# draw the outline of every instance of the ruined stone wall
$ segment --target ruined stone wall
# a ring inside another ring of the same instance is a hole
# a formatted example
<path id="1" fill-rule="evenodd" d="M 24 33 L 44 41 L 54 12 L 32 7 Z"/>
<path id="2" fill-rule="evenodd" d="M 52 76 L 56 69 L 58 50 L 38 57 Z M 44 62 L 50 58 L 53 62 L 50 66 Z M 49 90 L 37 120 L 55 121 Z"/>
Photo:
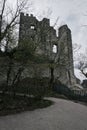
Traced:
<path id="1" fill-rule="evenodd" d="M 74 83 L 75 81 L 74 73 L 73 60 L 72 45 L 71 32 L 67 25 L 65 25 L 61 27 L 60 26 L 59 31 L 58 43 L 59 49 L 59 56 L 60 62 L 59 63 L 63 66 L 65 66 L 63 68 L 66 73 L 67 78 L 71 85 L 73 81 Z"/>
<path id="2" fill-rule="evenodd" d="M 1 34 L 1 14 L 0 16 L 0 36 Z"/>
<path id="3" fill-rule="evenodd" d="M 67 84 L 73 84 L 73 82 L 75 82 L 74 72 L 73 65 L 73 60 L 72 45 L 71 32 L 67 25 L 63 25 L 63 26 L 59 28 L 59 34 L 57 38 L 56 32 L 54 28 L 50 26 L 50 22 L 49 19 L 45 18 L 41 21 L 39 21 L 32 15 L 30 16 L 26 15 L 26 16 L 22 13 L 20 16 L 20 21 L 19 38 L 19 47 L 23 47 L 22 46 L 23 39 L 26 39 L 30 41 L 30 39 L 35 42 L 35 43 L 37 46 L 36 53 L 40 55 L 41 56 L 42 54 L 47 55 L 49 60 L 54 63 L 56 67 L 54 67 L 54 75 L 55 79 L 57 79 L 61 81 L 62 83 Z M 47 69 L 46 65 L 43 69 L 39 66 L 43 66 L 41 64 L 37 67 L 39 67 L 41 72 L 47 73 L 47 76 L 50 77 L 50 68 L 48 72 Z M 55 44 L 57 48 L 57 52 L 55 54 L 53 51 L 53 47 Z M 33 70 L 31 66 L 30 68 L 34 71 L 34 68 Z M 44 74 L 41 75 L 44 76 Z"/>
<path id="4" fill-rule="evenodd" d="M 41 78 L 45 78 L 43 77 L 50 79 L 51 77 L 51 72 L 50 68 L 51 64 L 53 66 L 53 70 L 54 80 L 59 80 L 63 83 L 69 86 L 75 83 L 74 71 L 73 66 L 73 62 L 72 45 L 71 32 L 67 25 L 63 25 L 63 26 L 59 28 L 59 34 L 57 38 L 56 31 L 52 26 L 51 28 L 49 19 L 45 18 L 41 21 L 39 21 L 32 15 L 25 15 L 22 13 L 21 12 L 20 19 L 19 36 L 19 42 L 18 47 L 21 48 L 22 48 L 26 41 L 28 41 L 27 44 L 30 42 L 34 43 L 36 46 L 36 56 L 37 54 L 41 57 L 43 55 L 47 56 L 48 60 L 48 63 L 46 60 L 43 64 L 43 62 L 26 65 L 25 69 L 22 74 L 22 78 L 30 77 L 31 78 L 35 77 L 35 75 L 37 75 Z M 57 49 L 57 50 L 54 54 L 53 50 L 53 46 L 56 45 Z M 14 70 L 16 70 L 17 66 L 16 66 Z M 5 78 L 6 80 L 6 76 L 4 76 Z M 3 62 L 4 64 L 4 61 Z"/>
<path id="5" fill-rule="evenodd" d="M 50 58 L 52 52 L 53 42 L 55 43 L 57 41 L 56 32 L 53 27 L 50 27 L 49 19 L 44 18 L 42 21 L 38 21 L 33 15 L 30 16 L 26 15 L 26 16 L 22 13 L 21 13 L 20 17 L 20 21 L 19 36 L 19 47 L 23 47 L 22 46 L 23 41 L 27 41 L 26 40 L 30 41 L 34 41 L 37 47 L 37 53 L 38 53 L 49 55 Z"/>

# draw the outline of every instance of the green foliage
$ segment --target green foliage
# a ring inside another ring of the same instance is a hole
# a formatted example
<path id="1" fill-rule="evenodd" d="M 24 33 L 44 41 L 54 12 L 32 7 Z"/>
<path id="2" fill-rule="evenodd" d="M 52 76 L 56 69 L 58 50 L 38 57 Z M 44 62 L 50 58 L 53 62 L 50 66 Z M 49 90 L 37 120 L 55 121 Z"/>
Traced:
<path id="1" fill-rule="evenodd" d="M 16 95 L 15 99 L 14 97 L 13 99 L 12 95 L 6 94 L 3 96 L 0 94 L 0 116 L 9 115 L 10 114 L 14 114 L 25 111 L 29 111 L 34 110 L 40 108 L 44 108 L 49 106 L 53 104 L 53 102 L 49 100 L 38 100 L 35 98 L 26 96 L 25 98 L 23 95 L 19 96 L 21 95 Z"/>
<path id="2" fill-rule="evenodd" d="M 43 63 L 49 63 L 49 60 L 47 56 L 43 55 L 35 55 L 33 58 L 33 62 L 38 63 L 36 64 Z"/>
<path id="3" fill-rule="evenodd" d="M 25 62 L 25 64 L 28 60 L 32 60 L 32 59 L 34 56 L 35 51 L 36 47 L 34 43 L 31 41 L 24 40 L 21 44 L 22 44 L 22 48 L 18 48 L 15 54 L 14 55 L 14 59 L 20 62 Z"/>

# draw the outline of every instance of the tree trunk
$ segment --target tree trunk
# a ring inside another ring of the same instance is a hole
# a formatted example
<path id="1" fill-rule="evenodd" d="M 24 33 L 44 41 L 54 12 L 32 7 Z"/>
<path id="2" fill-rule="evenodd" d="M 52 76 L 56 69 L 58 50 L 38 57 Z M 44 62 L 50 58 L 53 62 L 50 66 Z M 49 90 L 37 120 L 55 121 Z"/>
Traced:
<path id="1" fill-rule="evenodd" d="M 53 87 L 54 79 L 54 68 L 52 67 L 50 67 L 51 76 L 50 83 L 51 89 Z"/>

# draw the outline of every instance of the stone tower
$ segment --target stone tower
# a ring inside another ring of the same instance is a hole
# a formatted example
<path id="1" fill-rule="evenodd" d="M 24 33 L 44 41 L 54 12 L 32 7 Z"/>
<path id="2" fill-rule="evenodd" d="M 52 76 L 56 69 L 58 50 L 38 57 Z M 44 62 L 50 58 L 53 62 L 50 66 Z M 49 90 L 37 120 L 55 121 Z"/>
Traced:
<path id="1" fill-rule="evenodd" d="M 0 16 L 0 38 L 1 36 L 1 14 Z"/>
<path id="2" fill-rule="evenodd" d="M 54 79 L 56 80 L 60 80 L 62 83 L 70 86 L 71 85 L 75 82 L 74 72 L 73 65 L 73 60 L 72 45 L 71 32 L 67 25 L 62 25 L 64 26 L 60 27 L 58 32 L 59 32 L 58 36 L 57 38 L 56 31 L 52 26 L 51 28 L 49 19 L 45 18 L 41 21 L 39 21 L 32 15 L 29 16 L 28 14 L 26 15 L 25 15 L 22 13 L 21 12 L 20 19 L 19 36 L 19 43 L 18 47 L 21 48 L 22 48 L 23 44 L 22 43 L 27 40 L 28 41 L 32 41 L 37 45 L 36 54 L 40 55 L 40 56 L 44 55 L 48 57 L 49 61 L 55 64 L 54 71 L 53 70 Z M 42 77 L 46 77 L 50 78 L 50 72 L 48 63 L 43 63 L 46 64 L 43 68 L 41 63 L 40 65 L 39 63 L 38 67 L 41 68 L 42 76 Z M 32 66 L 31 65 L 32 74 L 33 72 Z M 55 47 L 55 52 L 54 50 Z"/>
<path id="3" fill-rule="evenodd" d="M 51 51 L 53 47 L 53 43 L 56 44 L 57 44 L 56 29 L 55 31 L 53 27 L 50 27 L 50 23 L 49 19 L 45 18 L 41 21 L 39 21 L 32 15 L 28 16 L 27 14 L 25 17 L 23 13 L 21 13 L 20 18 L 20 22 L 19 37 L 19 47 L 22 47 L 22 44 L 21 43 L 27 39 L 28 41 L 32 40 L 33 41 L 37 44 L 38 47 L 36 48 L 38 48 L 37 53 L 49 55 L 50 58 L 51 54 Z"/>

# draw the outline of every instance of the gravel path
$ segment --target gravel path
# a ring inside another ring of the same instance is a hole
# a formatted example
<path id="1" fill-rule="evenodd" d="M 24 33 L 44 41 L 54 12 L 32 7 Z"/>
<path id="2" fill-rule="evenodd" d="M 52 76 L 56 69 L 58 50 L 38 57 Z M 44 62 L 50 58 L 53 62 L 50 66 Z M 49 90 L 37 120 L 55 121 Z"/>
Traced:
<path id="1" fill-rule="evenodd" d="M 82 105 L 80 104 L 65 100 L 53 98 L 49 98 L 55 102 L 55 104 L 47 108 L 35 110 L 35 111 L 24 112 L 20 114 L 13 115 L 2 117 L 0 117 L 0 130 L 87 130 L 87 106 Z"/>

